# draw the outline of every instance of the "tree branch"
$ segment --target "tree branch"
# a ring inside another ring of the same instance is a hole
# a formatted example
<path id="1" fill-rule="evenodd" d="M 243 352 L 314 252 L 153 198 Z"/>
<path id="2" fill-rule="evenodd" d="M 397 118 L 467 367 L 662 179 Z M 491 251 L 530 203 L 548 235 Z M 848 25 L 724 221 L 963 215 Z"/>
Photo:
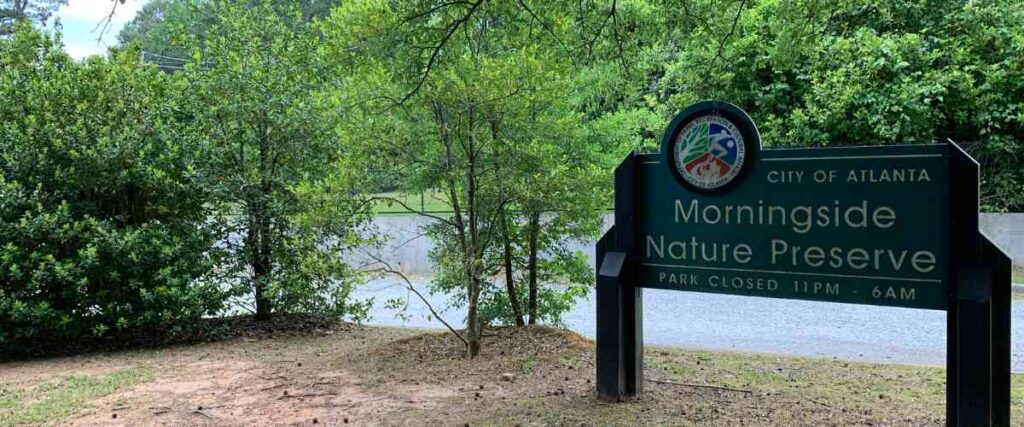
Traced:
<path id="1" fill-rule="evenodd" d="M 425 16 L 430 15 L 437 11 L 451 6 L 458 5 L 464 5 L 472 7 L 472 3 L 468 1 L 453 1 L 440 4 L 430 8 L 423 12 L 414 14 L 409 16 L 405 18 L 403 22 L 405 23 L 421 18 Z"/>
<path id="2" fill-rule="evenodd" d="M 646 379 L 646 381 L 655 383 L 688 387 L 699 388 L 704 388 L 718 390 L 751 394 L 752 390 L 732 388 L 729 387 L 699 384 L 677 382 L 665 380 Z"/>
<path id="3" fill-rule="evenodd" d="M 556 34 L 548 23 L 544 21 L 526 4 L 524 0 L 517 0 L 517 2 L 537 23 L 541 25 L 543 29 L 551 35 L 565 51 L 574 69 L 578 70 L 579 68 L 576 62 L 575 57 L 572 51 L 564 41 Z"/>
<path id="4" fill-rule="evenodd" d="M 111 0 L 112 5 L 110 10 L 108 14 L 100 21 L 94 29 L 93 32 L 100 30 L 96 40 L 98 43 L 101 42 L 102 38 L 109 29 L 113 18 L 116 12 L 117 7 L 119 3 L 122 3 L 126 0 Z"/>
<path id="5" fill-rule="evenodd" d="M 401 98 L 398 104 L 402 104 L 413 96 L 421 89 L 428 77 L 439 56 L 441 51 L 456 31 L 471 18 L 474 13 L 486 0 L 479 0 L 474 3 L 470 3 L 471 6 L 468 12 L 463 16 L 447 26 L 447 31 L 439 43 L 432 48 L 432 52 L 424 71 L 416 85 L 413 89 Z"/>
<path id="6" fill-rule="evenodd" d="M 469 345 L 466 339 L 455 329 L 437 312 L 426 298 L 419 292 L 408 278 L 402 273 L 392 268 L 390 264 L 379 257 L 369 253 L 365 254 L 384 267 L 378 271 L 398 276 L 405 283 L 405 287 L 410 291 L 415 294 L 428 309 L 434 317 L 444 325 L 447 329 L 467 346 Z"/>
<path id="7" fill-rule="evenodd" d="M 625 50 L 622 39 L 619 33 L 619 26 L 617 16 L 617 0 L 613 0 L 610 14 L 612 21 L 613 32 L 618 50 L 620 63 L 622 66 L 628 79 L 630 75 L 629 68 L 625 58 Z"/>
<path id="8" fill-rule="evenodd" d="M 715 59 L 708 64 L 713 64 L 723 59 L 724 47 L 726 43 L 734 34 L 739 20 L 742 14 L 746 1 L 747 0 L 741 0 L 735 17 L 734 18 L 729 32 L 720 40 L 718 50 Z"/>

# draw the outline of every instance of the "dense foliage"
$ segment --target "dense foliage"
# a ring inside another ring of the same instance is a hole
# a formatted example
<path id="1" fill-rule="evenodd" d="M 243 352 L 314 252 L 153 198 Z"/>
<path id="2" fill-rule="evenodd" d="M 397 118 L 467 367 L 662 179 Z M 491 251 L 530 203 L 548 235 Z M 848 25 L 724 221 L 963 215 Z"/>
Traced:
<path id="1" fill-rule="evenodd" d="M 135 44 L 143 51 L 153 55 L 151 60 L 170 69 L 179 69 L 191 55 L 194 40 L 203 41 L 212 28 L 219 26 L 219 10 L 222 2 L 205 0 L 149 0 L 132 20 L 125 25 L 118 37 L 122 45 Z M 263 4 L 273 8 L 284 15 L 299 13 L 299 19 L 293 24 L 303 24 L 315 18 L 327 15 L 336 1 L 324 0 L 276 0 Z"/>
<path id="2" fill-rule="evenodd" d="M 563 52 L 544 46 L 556 36 L 537 37 L 541 27 L 526 9 L 514 5 L 491 3 L 444 4 L 435 8 L 433 15 L 420 13 L 431 9 L 429 2 L 390 3 L 383 1 L 366 1 L 340 6 L 322 25 L 327 48 L 338 65 L 338 74 L 348 76 L 349 82 L 339 94 L 347 108 L 341 121 L 343 144 L 363 147 L 362 157 L 376 169 L 395 163 L 403 166 L 392 173 L 403 189 L 435 193 L 453 214 L 432 216 L 434 221 L 425 231 L 436 243 L 430 256 L 436 267 L 432 290 L 453 296 L 454 305 L 467 307 L 466 338 L 470 355 L 475 355 L 482 325 L 493 322 L 522 324 L 556 320 L 583 294 L 590 278 L 584 253 L 568 249 L 572 239 L 593 239 L 600 230 L 603 177 L 599 157 L 581 136 L 582 120 L 563 95 L 573 88 L 570 65 L 558 59 Z M 568 26 L 549 27 L 550 33 L 567 32 Z"/>
<path id="3" fill-rule="evenodd" d="M 361 275 L 344 262 L 344 254 L 370 237 L 362 231 L 368 206 L 352 187 L 358 180 L 338 164 L 340 149 L 334 142 L 330 100 L 318 92 L 329 86 L 310 27 L 299 25 L 301 13 L 265 3 L 247 7 L 219 5 L 211 9 L 216 21 L 201 42 L 192 38 L 193 53 L 181 73 L 167 73 L 140 63 L 137 47 L 75 63 L 62 51 L 60 41 L 22 24 L 12 38 L 0 42 L 0 148 L 0 341 L 19 346 L 89 336 L 121 337 L 139 333 L 166 334 L 190 330 L 204 317 L 251 309 L 262 320 L 274 313 L 318 313 L 361 319 L 368 305 L 348 296 Z"/>
<path id="4" fill-rule="evenodd" d="M 182 83 L 156 70 L 137 67 L 132 52 L 75 64 L 60 48 L 59 41 L 40 34 L 25 25 L 11 39 L 0 42 L 0 134 L 0 343 L 25 339 L 54 340 L 81 336 L 115 334 L 139 327 L 166 328 L 183 327 L 205 315 L 220 311 L 225 297 L 217 286 L 200 280 L 210 269 L 214 261 L 210 251 L 214 237 L 206 225 L 206 204 L 210 198 L 199 177 L 204 146 L 185 132 L 183 121 L 189 115 L 175 99 L 183 89 Z"/>
<path id="5" fill-rule="evenodd" d="M 880 145 L 959 141 L 982 163 L 984 210 L 1024 211 L 1024 10 L 1017 1 L 849 0 L 597 0 L 558 2 L 537 0 L 407 1 L 151 0 L 120 35 L 122 45 L 110 57 L 74 62 L 60 51 L 60 40 L 33 30 L 61 0 L 0 2 L 0 185 L 0 340 L 107 335 L 136 328 L 176 327 L 235 306 L 253 310 L 262 319 L 275 312 L 317 312 L 361 318 L 367 305 L 352 300 L 351 290 L 365 275 L 343 257 L 373 240 L 364 229 L 374 202 L 403 205 L 402 199 L 372 194 L 385 190 L 433 195 L 450 211 L 433 214 L 426 232 L 438 243 L 430 256 L 437 269 L 430 290 L 451 295 L 453 305 L 468 308 L 464 338 L 472 355 L 484 325 L 554 322 L 584 294 L 593 276 L 575 242 L 595 238 L 602 228 L 602 209 L 611 205 L 611 170 L 630 149 L 654 150 L 669 117 L 699 99 L 725 99 L 750 112 L 768 146 Z"/>
<path id="6" fill-rule="evenodd" d="M 904 0 L 868 1 L 863 0 L 722 2 L 690 0 L 682 3 L 651 1 L 649 7 L 628 9 L 629 26 L 664 29 L 660 34 L 637 33 L 638 44 L 629 52 L 638 60 L 631 71 L 637 78 L 589 104 L 605 112 L 653 112 L 663 118 L 699 99 L 726 99 L 746 109 L 757 123 L 766 146 L 866 145 L 940 143 L 950 139 L 964 145 L 983 165 L 983 208 L 993 211 L 1024 211 L 1024 28 L 1024 10 L 1019 1 L 1005 0 L 987 2 Z"/>
<path id="7" fill-rule="evenodd" d="M 367 205 L 354 196 L 350 174 L 336 166 L 341 150 L 333 132 L 330 100 L 320 92 L 332 86 L 311 27 L 303 25 L 301 11 L 276 6 L 267 1 L 248 5 L 220 4 L 210 7 L 219 20 L 198 45 L 184 71 L 193 119 L 188 127 L 205 141 L 211 166 L 208 171 L 210 186 L 220 209 L 224 243 L 229 254 L 219 277 L 253 297 L 256 318 L 265 319 L 274 311 L 293 312 L 316 312 L 361 317 L 366 306 L 350 301 L 348 296 L 359 275 L 342 261 L 343 254 L 364 240 L 359 231 L 366 219 Z"/>

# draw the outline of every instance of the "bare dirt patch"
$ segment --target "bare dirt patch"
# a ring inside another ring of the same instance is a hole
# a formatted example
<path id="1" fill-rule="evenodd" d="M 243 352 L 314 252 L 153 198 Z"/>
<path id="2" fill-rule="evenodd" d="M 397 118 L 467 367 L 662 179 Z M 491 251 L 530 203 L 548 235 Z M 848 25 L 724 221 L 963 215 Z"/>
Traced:
<path id="1" fill-rule="evenodd" d="M 345 329 L 322 331 L 311 336 L 283 336 L 270 339 L 243 338 L 230 341 L 156 351 L 132 358 L 132 362 L 149 366 L 159 373 L 154 381 L 97 400 L 68 422 L 73 425 L 123 425 L 130 426 L 161 425 L 310 425 L 314 421 L 326 425 L 339 425 L 361 421 L 358 425 L 373 425 L 384 414 L 406 407 L 421 409 L 430 408 L 422 402 L 410 403 L 406 397 L 411 390 L 422 394 L 427 391 L 398 388 L 391 390 L 370 390 L 362 386 L 362 380 L 351 371 L 332 367 L 338 360 L 352 358 L 383 341 L 403 335 L 402 331 L 350 327 Z"/>
<path id="2" fill-rule="evenodd" d="M 480 357 L 467 361 L 460 341 L 446 333 L 410 329 L 344 326 L 303 335 L 291 333 L 264 338 L 254 334 L 231 340 L 186 347 L 84 356 L 0 365 L 0 388 L 34 387 L 59 374 L 100 375 L 120 369 L 143 369 L 153 374 L 150 380 L 91 399 L 73 414 L 47 422 L 85 426 L 254 425 L 490 425 L 501 426 L 556 425 L 591 426 L 624 425 L 743 425 L 760 426 L 939 425 L 943 424 L 943 370 L 935 368 L 864 364 L 758 355 L 647 348 L 645 372 L 648 381 L 642 398 L 613 404 L 598 401 L 594 395 L 593 344 L 572 333 L 540 327 L 488 330 Z M 1015 377 L 1015 421 L 1022 416 L 1024 381 Z"/>

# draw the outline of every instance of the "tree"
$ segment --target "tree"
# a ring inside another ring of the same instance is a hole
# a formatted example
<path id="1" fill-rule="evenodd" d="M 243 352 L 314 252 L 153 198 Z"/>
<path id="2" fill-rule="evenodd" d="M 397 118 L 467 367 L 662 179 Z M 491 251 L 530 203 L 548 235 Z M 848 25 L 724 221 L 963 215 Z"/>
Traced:
<path id="1" fill-rule="evenodd" d="M 339 96 L 347 101 L 342 122 L 345 145 L 363 145 L 367 169 L 393 169 L 405 191 L 430 191 L 451 208 L 452 215 L 425 214 L 435 221 L 426 230 L 437 244 L 430 256 L 437 267 L 432 290 L 454 294 L 454 304 L 467 307 L 466 336 L 469 357 L 478 355 L 483 323 L 493 320 L 524 324 L 523 302 L 533 324 L 545 314 L 554 318 L 583 292 L 579 287 L 539 292 L 541 281 L 573 277 L 577 283 L 590 283 L 590 274 L 575 274 L 584 257 L 559 251 L 571 237 L 595 234 L 601 213 L 594 208 L 604 196 L 594 188 L 594 156 L 579 137 L 582 122 L 563 96 L 571 88 L 563 38 L 569 36 L 561 22 L 568 22 L 567 10 L 544 8 L 543 3 L 453 2 L 438 5 L 430 2 L 392 3 L 371 1 L 345 4 L 323 23 L 327 51 L 350 81 Z M 557 295 L 564 303 L 542 314 L 538 295 Z M 493 280 L 504 273 L 504 287 Z M 529 285 L 516 287 L 516 281 L 525 281 Z"/>
<path id="2" fill-rule="evenodd" d="M 190 56 L 190 47 L 196 40 L 202 41 L 207 31 L 217 23 L 213 9 L 208 6 L 201 6 L 187 0 L 151 0 L 142 7 L 134 18 L 123 27 L 117 36 L 122 47 L 135 42 L 143 52 L 154 55 L 154 62 L 171 70 L 179 69 Z"/>
<path id="3" fill-rule="evenodd" d="M 350 302 L 349 293 L 360 276 L 341 260 L 341 254 L 362 242 L 359 229 L 366 220 L 366 205 L 354 197 L 351 174 L 336 166 L 341 157 L 328 112 L 330 100 L 319 94 L 331 81 L 317 48 L 318 41 L 297 9 L 283 9 L 267 1 L 245 4 L 217 3 L 212 5 L 218 24 L 210 28 L 183 73 L 193 86 L 195 122 L 192 131 L 208 140 L 212 151 L 210 174 L 220 207 L 225 243 L 236 256 L 225 269 L 228 279 L 251 293 L 257 319 L 264 320 L 276 311 L 310 311 L 349 315 L 357 319 L 365 314 L 366 305 Z"/>
<path id="4" fill-rule="evenodd" d="M 607 204 L 606 195 L 609 187 L 603 180 L 607 175 L 602 166 L 604 156 L 586 137 L 582 121 L 564 94 L 573 91 L 574 82 L 556 72 L 561 65 L 549 58 L 521 58 L 523 74 L 529 76 L 529 96 L 503 107 L 500 114 L 490 118 L 488 124 L 494 138 L 504 142 L 498 148 L 497 157 L 501 159 L 492 171 L 497 187 L 494 196 L 499 205 L 497 236 L 502 245 L 486 259 L 489 274 L 503 273 L 506 293 L 494 292 L 484 305 L 484 321 L 496 320 L 503 323 L 536 324 L 541 321 L 558 322 L 561 314 L 571 308 L 576 299 L 585 295 L 585 286 L 593 282 L 584 254 L 573 249 L 573 243 L 595 238 L 602 229 L 602 213 Z M 525 313 L 520 308 L 520 300 L 525 304 Z"/>
<path id="5" fill-rule="evenodd" d="M 178 70 L 190 56 L 190 46 L 195 41 L 202 42 L 212 27 L 218 24 L 217 11 L 219 2 L 208 0 L 149 0 L 134 18 L 124 26 L 118 36 L 121 46 L 137 43 L 142 50 L 151 55 L 146 58 L 168 70 Z M 287 16 L 298 12 L 302 17 L 289 25 L 305 25 L 316 18 L 327 15 L 335 1 L 323 0 L 284 1 L 276 0 L 269 3 L 275 13 L 284 14 L 287 22 L 292 20 Z M 259 4 L 259 1 L 250 1 L 239 4 Z"/>
<path id="6" fill-rule="evenodd" d="M 594 281 L 585 254 L 574 249 L 572 243 L 596 238 L 602 228 L 602 214 L 606 205 L 606 193 L 599 190 L 609 188 L 603 180 L 607 175 L 594 154 L 585 149 L 572 150 L 573 147 L 585 147 L 585 141 L 569 144 L 576 137 L 570 133 L 563 138 L 539 139 L 524 142 L 516 147 L 523 154 L 510 173 L 501 178 L 507 184 L 508 212 L 516 231 L 502 230 L 502 235 L 519 256 L 507 253 L 502 266 L 506 273 L 506 284 L 511 285 L 517 276 L 512 271 L 526 271 L 517 277 L 526 284 L 526 302 L 529 325 L 537 324 L 543 321 L 558 322 L 562 313 L 570 310 L 576 300 L 586 294 L 585 287 Z M 515 298 L 514 286 L 509 286 L 508 299 Z M 534 123 L 540 125 L 548 124 L 542 120 Z"/>
<path id="7" fill-rule="evenodd" d="M 647 26 L 670 29 L 662 34 L 640 35 L 648 48 L 640 53 L 637 70 L 642 85 L 619 97 L 628 106 L 646 105 L 664 119 L 698 99 L 727 99 L 749 111 L 757 122 L 766 146 L 858 145 L 940 143 L 950 139 L 962 144 L 982 163 L 982 205 L 988 211 L 1024 211 L 1024 145 L 1020 107 L 1024 96 L 1021 36 L 1024 13 L 1016 1 L 985 2 L 906 0 L 867 2 L 851 0 L 813 1 L 751 1 L 723 2 L 690 0 L 678 5 L 673 2 L 650 2 L 657 12 L 649 15 Z M 589 103 L 596 112 L 613 110 L 602 97 Z"/>
<path id="8" fill-rule="evenodd" d="M 227 296 L 208 276 L 216 260 L 213 231 L 208 225 L 210 195 L 203 184 L 200 164 L 205 147 L 187 133 L 185 123 L 190 114 L 178 100 L 185 89 L 184 81 L 136 64 L 137 52 L 120 52 L 107 59 L 96 57 L 77 64 L 62 51 L 60 40 L 33 29 L 28 23 L 19 23 L 10 39 L 0 41 L 0 155 L 0 342 L 5 349 L 97 336 L 123 337 L 144 332 L 153 335 L 186 330 L 204 317 L 222 312 Z"/>
<path id="9" fill-rule="evenodd" d="M 28 21 L 41 26 L 45 25 L 49 20 L 53 13 L 58 10 L 60 6 L 68 4 L 68 0 L 0 0 L 0 37 L 7 36 L 14 32 L 16 22 Z"/>

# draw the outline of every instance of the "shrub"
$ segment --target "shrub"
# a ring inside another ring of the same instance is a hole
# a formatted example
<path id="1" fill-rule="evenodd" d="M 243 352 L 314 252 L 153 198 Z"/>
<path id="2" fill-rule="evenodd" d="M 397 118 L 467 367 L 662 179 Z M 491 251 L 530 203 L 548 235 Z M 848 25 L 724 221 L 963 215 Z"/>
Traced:
<path id="1" fill-rule="evenodd" d="M 179 123 L 188 118 L 174 100 L 183 87 L 176 77 L 137 64 L 137 51 L 115 53 L 109 60 L 94 57 L 77 64 L 61 51 L 60 40 L 21 24 L 10 39 L 0 40 L 0 133 L 0 344 L 52 341 L 87 336 L 116 336 L 149 327 L 172 331 L 222 309 L 226 297 L 215 284 L 201 281 L 215 261 L 211 248 L 215 237 L 207 225 L 206 194 L 200 173 L 201 145 L 187 138 Z"/>

